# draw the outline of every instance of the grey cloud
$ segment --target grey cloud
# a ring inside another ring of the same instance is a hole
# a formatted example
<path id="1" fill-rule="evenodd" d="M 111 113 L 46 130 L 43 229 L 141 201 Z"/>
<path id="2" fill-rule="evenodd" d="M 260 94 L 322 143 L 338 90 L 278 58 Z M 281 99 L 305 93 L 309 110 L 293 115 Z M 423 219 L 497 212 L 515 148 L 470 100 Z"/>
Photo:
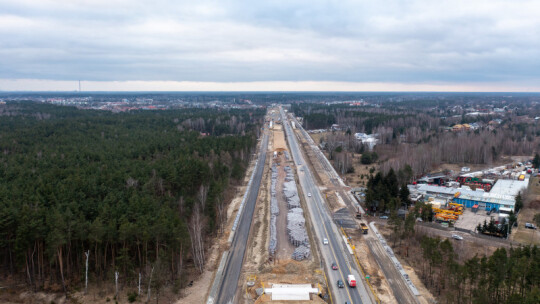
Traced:
<path id="1" fill-rule="evenodd" d="M 272 1 L 261 3 L 254 1 L 182 1 L 110 1 L 11 0 L 0 3 L 0 78 L 22 78 L 68 80 L 79 79 L 103 81 L 118 80 L 233 81 L 298 81 L 309 80 L 332 81 L 423 82 L 431 81 L 460 82 L 501 81 L 539 78 L 540 21 L 537 17 L 540 7 L 533 1 L 508 2 L 500 1 L 376 1 Z"/>

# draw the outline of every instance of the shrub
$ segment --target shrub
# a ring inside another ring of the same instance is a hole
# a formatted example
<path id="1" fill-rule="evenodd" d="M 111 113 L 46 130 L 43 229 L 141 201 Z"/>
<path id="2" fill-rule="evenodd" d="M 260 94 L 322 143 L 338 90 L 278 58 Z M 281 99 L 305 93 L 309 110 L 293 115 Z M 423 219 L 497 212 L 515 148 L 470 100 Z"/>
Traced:
<path id="1" fill-rule="evenodd" d="M 137 300 L 137 296 L 138 296 L 136 292 L 129 292 L 128 295 L 128 302 L 131 303 L 135 302 Z"/>

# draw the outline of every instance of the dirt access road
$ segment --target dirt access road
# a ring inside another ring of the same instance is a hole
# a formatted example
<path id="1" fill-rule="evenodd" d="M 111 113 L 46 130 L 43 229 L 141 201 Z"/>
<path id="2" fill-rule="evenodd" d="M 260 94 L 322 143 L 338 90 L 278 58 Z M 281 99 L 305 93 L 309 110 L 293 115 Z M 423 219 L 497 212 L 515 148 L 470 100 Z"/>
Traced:
<path id="1" fill-rule="evenodd" d="M 292 254 L 295 248 L 288 240 L 287 227 L 287 212 L 288 210 L 286 200 L 283 194 L 283 184 L 285 180 L 286 174 L 283 166 L 291 164 L 285 162 L 285 155 L 277 155 L 279 156 L 273 160 L 280 165 L 277 166 L 278 172 L 278 176 L 276 186 L 276 195 L 280 212 L 276 219 L 277 245 L 275 256 L 276 260 L 286 260 L 291 259 Z"/>
<path id="2" fill-rule="evenodd" d="M 279 154 L 274 160 L 273 153 L 277 149 L 281 151 L 287 148 L 281 125 L 275 124 L 270 136 L 266 163 L 253 220 L 241 276 L 239 282 L 240 287 L 236 298 L 239 303 L 280 303 L 271 300 L 268 295 L 258 296 L 255 292 L 256 288 L 268 287 L 272 284 L 313 284 L 313 286 L 320 286 L 324 288 L 326 284 L 324 276 L 321 271 L 319 258 L 314 246 L 312 248 L 312 258 L 302 261 L 294 261 L 291 257 L 294 247 L 290 244 L 286 230 L 287 205 L 283 196 L 283 181 L 285 177 L 284 166 L 293 164 L 286 161 L 284 154 Z M 269 250 L 269 240 L 270 232 L 269 228 L 270 216 L 270 210 L 271 166 L 274 161 L 280 163 L 278 173 L 279 178 L 276 187 L 276 195 L 278 199 L 280 214 L 277 219 L 277 237 L 278 241 L 275 259 L 270 259 Z M 306 216 L 306 229 L 310 238 L 310 244 L 314 242 L 310 230 L 309 220 Z M 326 303 L 316 295 L 312 295 L 312 300 L 308 303 Z M 248 278 L 254 280 L 255 286 L 247 287 L 246 283 Z M 305 210 L 305 201 L 301 200 L 302 206 Z M 288 301 L 285 303 L 305 303 Z"/>

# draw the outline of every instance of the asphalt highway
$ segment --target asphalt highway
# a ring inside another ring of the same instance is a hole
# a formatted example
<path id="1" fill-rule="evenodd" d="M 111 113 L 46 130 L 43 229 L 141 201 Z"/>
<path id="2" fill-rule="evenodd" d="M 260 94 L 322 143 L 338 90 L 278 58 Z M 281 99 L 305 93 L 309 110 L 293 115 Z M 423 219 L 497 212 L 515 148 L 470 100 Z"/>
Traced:
<path id="1" fill-rule="evenodd" d="M 235 300 L 239 283 L 239 279 L 242 267 L 249 234 L 256 202 L 258 195 L 263 173 L 266 158 L 268 143 L 268 133 L 264 130 L 258 157 L 258 161 L 250 188 L 246 191 L 249 191 L 235 234 L 232 240 L 229 252 L 223 272 L 223 278 L 217 292 L 217 297 L 215 303 L 238 303 Z"/>
<path id="2" fill-rule="evenodd" d="M 352 304 L 367 303 L 372 303 L 373 301 L 371 296 L 367 290 L 365 283 L 354 263 L 350 254 L 347 250 L 341 234 L 332 220 L 330 211 L 325 203 L 313 176 L 303 157 L 295 135 L 285 114 L 280 107 L 282 120 L 293 159 L 296 165 L 299 179 L 308 208 L 321 251 L 329 286 L 332 290 L 333 303 L 344 303 L 347 301 Z M 357 288 L 350 288 L 347 283 L 347 275 L 352 274 L 356 277 L 357 284 Z M 337 288 L 337 279 L 343 280 L 346 288 Z M 332 270 L 331 265 L 334 261 L 338 266 L 339 270 Z M 328 240 L 329 244 L 324 246 L 323 242 L 324 237 Z M 311 192 L 311 198 L 307 195 Z"/>
<path id="3" fill-rule="evenodd" d="M 371 232 L 367 235 L 363 235 L 366 241 L 369 249 L 385 276 L 389 284 L 398 303 L 418 303 L 416 296 L 411 291 L 398 270 L 394 266 L 392 262 L 377 238 Z M 322 159 L 320 151 L 313 143 L 308 134 L 303 128 L 299 127 L 305 140 L 311 143 L 310 146 L 314 149 L 318 159 L 325 170 L 325 172 L 329 177 L 332 183 L 337 187 L 336 191 L 339 192 L 347 206 L 348 210 L 353 214 L 357 211 L 357 203 L 352 199 L 348 190 L 345 184 L 340 183 L 336 172 L 328 163 L 326 159 Z M 297 122 L 296 121 L 297 126 L 301 125 Z M 362 221 L 366 224 L 368 222 Z"/>

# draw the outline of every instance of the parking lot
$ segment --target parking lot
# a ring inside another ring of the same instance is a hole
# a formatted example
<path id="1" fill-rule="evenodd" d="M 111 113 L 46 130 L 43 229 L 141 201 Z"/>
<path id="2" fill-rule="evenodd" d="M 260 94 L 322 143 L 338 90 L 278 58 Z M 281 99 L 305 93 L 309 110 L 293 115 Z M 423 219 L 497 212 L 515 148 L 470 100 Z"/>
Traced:
<path id="1" fill-rule="evenodd" d="M 459 220 L 456 220 L 455 227 L 469 230 L 474 231 L 478 224 L 482 224 L 485 220 L 489 223 L 491 216 L 497 221 L 498 213 L 493 213 L 488 216 L 485 210 L 480 210 L 475 213 L 469 209 L 465 209 L 463 215 L 459 215 Z"/>

